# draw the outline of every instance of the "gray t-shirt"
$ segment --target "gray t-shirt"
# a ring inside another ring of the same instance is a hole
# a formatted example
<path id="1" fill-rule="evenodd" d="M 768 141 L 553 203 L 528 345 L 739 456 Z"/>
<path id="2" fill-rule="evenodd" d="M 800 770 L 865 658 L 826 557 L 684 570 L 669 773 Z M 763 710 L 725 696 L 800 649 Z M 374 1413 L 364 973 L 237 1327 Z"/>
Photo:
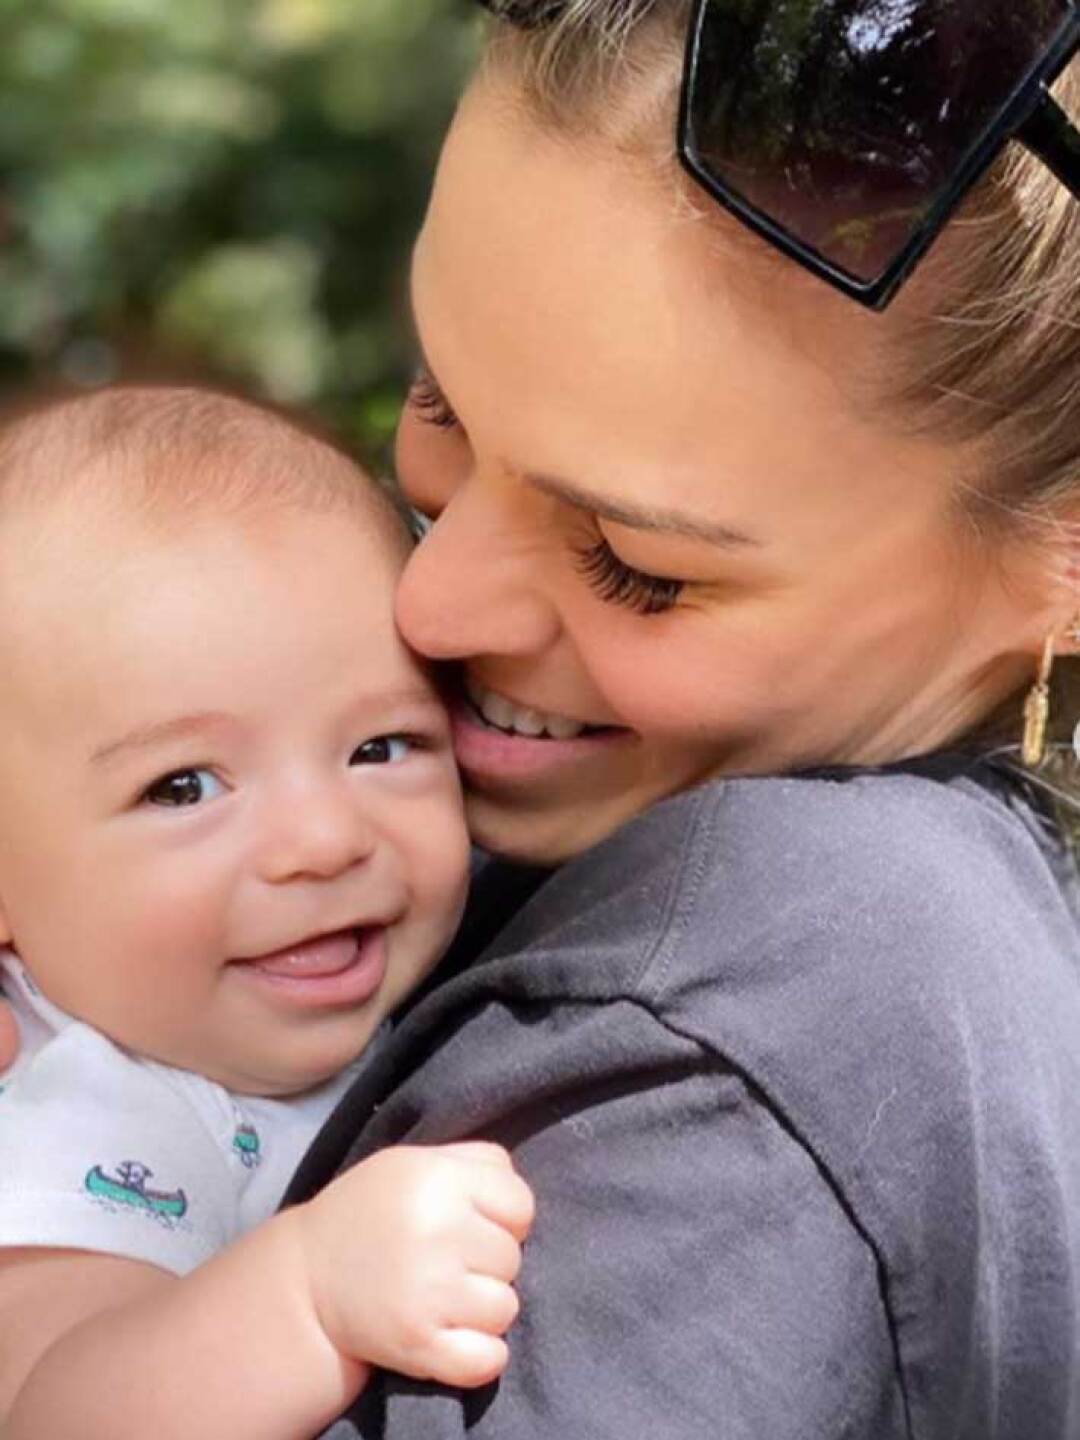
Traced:
<path id="1" fill-rule="evenodd" d="M 384 1144 L 482 1136 L 509 1144 L 540 1206 L 520 1283 L 524 1314 L 511 1336 L 512 1363 L 499 1386 L 468 1395 L 383 1376 L 326 1435 L 334 1440 L 571 1440 L 1075 1440 L 1080 1434 L 1080 947 L 1067 870 L 1030 809 L 990 784 L 889 773 L 722 782 L 667 801 L 547 880 L 476 961 L 423 998 L 330 1121 L 294 1183 L 293 1198 Z"/>

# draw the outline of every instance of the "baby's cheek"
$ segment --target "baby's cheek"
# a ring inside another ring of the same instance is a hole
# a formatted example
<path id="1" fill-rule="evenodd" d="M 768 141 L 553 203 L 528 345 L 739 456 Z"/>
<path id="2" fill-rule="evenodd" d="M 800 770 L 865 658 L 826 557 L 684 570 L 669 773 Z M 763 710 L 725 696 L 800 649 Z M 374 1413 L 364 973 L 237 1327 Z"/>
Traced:
<path id="1" fill-rule="evenodd" d="M 470 846 L 463 816 L 456 801 L 448 795 L 444 800 L 426 807 L 426 814 L 417 818 L 411 867 L 414 893 L 421 904 L 451 927 L 455 926 L 466 893 L 469 873 Z"/>

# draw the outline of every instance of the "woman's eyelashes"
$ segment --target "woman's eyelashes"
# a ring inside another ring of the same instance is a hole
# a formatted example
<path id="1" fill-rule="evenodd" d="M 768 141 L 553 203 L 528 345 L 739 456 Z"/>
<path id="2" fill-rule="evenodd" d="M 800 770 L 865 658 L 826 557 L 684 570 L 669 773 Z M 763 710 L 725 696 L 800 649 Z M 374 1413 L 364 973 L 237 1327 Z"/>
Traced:
<path id="1" fill-rule="evenodd" d="M 460 422 L 437 383 L 426 368 L 420 366 L 414 378 L 408 394 L 408 403 L 422 422 L 441 430 L 452 430 L 458 428 Z"/>
<path id="2" fill-rule="evenodd" d="M 665 612 L 674 607 L 685 588 L 686 582 L 652 575 L 628 565 L 617 556 L 603 537 L 576 552 L 576 567 L 597 595 L 606 602 L 621 605 L 642 615 L 651 615 Z"/>
<path id="3" fill-rule="evenodd" d="M 606 602 L 620 605 L 642 615 L 663 613 L 675 606 L 687 582 L 653 575 L 630 566 L 618 557 L 602 536 L 576 552 L 577 568 L 598 596 Z M 444 431 L 460 429 L 460 422 L 437 382 L 425 366 L 421 366 L 415 375 L 408 397 L 408 404 L 422 422 Z"/>

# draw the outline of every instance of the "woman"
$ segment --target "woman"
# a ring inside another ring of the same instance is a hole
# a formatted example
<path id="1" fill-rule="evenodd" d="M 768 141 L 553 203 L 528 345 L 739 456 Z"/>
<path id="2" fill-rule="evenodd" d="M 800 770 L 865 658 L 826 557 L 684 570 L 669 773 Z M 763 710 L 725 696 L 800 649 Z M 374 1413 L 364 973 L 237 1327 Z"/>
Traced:
<path id="1" fill-rule="evenodd" d="M 297 1177 L 296 1198 L 380 1144 L 481 1134 L 510 1144 L 540 1200 L 509 1373 L 481 1402 L 388 1378 L 331 1436 L 682 1437 L 1065 1440 L 1080 1426 L 1080 953 L 1066 852 L 1040 806 L 1011 773 L 1031 681 L 1077 652 L 1080 557 L 1072 517 L 1080 496 L 1080 204 L 1019 146 L 998 157 L 910 283 L 891 299 L 926 240 L 926 194 L 950 192 L 970 133 L 1056 43 L 1065 9 L 1037 4 L 692 5 L 686 0 L 519 2 L 504 11 L 446 144 L 414 266 L 413 301 L 424 364 L 399 433 L 399 474 L 412 503 L 433 519 L 399 592 L 401 629 L 421 653 L 461 665 L 456 732 L 476 836 L 493 851 L 558 871 L 491 868 L 459 955 L 465 966 L 407 1016 L 383 1065 L 345 1104 Z M 705 193 L 737 186 L 831 264 L 832 286 L 747 232 Z M 701 25 L 686 81 L 689 178 L 671 154 L 690 26 Z M 1048 142 L 1059 116 L 1041 108 L 1024 133 L 1066 175 L 1071 161 Z M 1040 758 L 1043 688 L 1028 702 L 1027 758 Z M 1058 98 L 1078 99 L 1075 66 Z M 900 99 L 881 111 L 871 83 Z M 998 748 L 1006 768 L 974 758 Z"/>
<path id="2" fill-rule="evenodd" d="M 973 77 L 998 75 L 995 114 L 1042 61 L 1059 66 L 1067 7 L 1044 4 L 961 4 L 693 4 L 688 0 L 509 0 L 448 139 L 414 265 L 413 302 L 424 365 L 399 432 L 399 473 L 410 500 L 434 520 L 402 583 L 399 624 L 419 652 L 459 666 L 455 737 L 479 841 L 520 864 L 488 867 L 452 973 L 415 1007 L 312 1150 L 292 1190 L 296 1200 L 380 1144 L 481 1135 L 509 1144 L 540 1200 L 510 1370 L 498 1390 L 471 1399 L 386 1377 L 329 1436 L 691 1438 L 1069 1440 L 1080 1421 L 1080 962 L 1071 868 L 1059 834 L 995 736 L 1005 715 L 1033 762 L 1043 751 L 1044 679 L 1080 648 L 1074 507 L 1080 499 L 1080 207 L 1041 163 L 1015 146 L 976 184 L 913 280 L 891 299 L 942 214 L 911 202 L 967 184 Z M 835 132 L 859 78 L 920 102 L 923 129 Z M 731 218 L 716 202 L 753 204 L 787 232 L 785 257 Z M 671 152 L 690 26 L 701 26 L 686 80 L 685 175 Z M 750 157 L 715 119 L 726 105 L 770 140 Z M 1053 110 L 1025 132 L 1066 173 Z M 967 129 L 951 150 L 942 137 L 958 111 Z M 1076 67 L 1058 96 L 1077 101 Z"/>

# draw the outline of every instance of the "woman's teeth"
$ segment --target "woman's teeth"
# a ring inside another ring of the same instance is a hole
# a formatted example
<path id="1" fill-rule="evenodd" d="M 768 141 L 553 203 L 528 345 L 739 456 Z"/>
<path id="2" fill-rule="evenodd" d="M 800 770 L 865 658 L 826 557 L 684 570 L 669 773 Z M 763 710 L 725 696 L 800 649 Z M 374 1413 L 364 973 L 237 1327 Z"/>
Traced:
<path id="1" fill-rule="evenodd" d="M 470 682 L 467 685 L 467 693 L 472 704 L 488 724 L 502 731 L 532 738 L 546 737 L 558 740 L 570 740 L 582 735 L 589 727 L 574 720 L 515 705 L 504 697 Z"/>

